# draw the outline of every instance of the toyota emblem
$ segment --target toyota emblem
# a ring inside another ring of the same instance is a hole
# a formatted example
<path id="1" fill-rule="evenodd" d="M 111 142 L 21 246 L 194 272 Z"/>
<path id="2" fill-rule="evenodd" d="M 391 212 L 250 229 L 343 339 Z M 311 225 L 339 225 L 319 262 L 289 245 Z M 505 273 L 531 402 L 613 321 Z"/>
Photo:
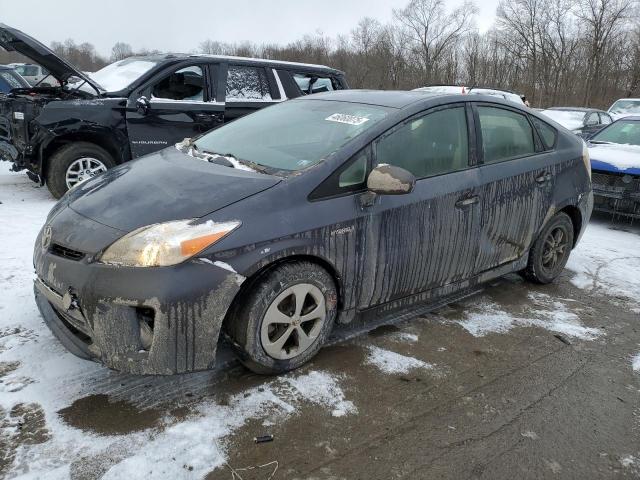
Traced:
<path id="1" fill-rule="evenodd" d="M 51 242 L 52 236 L 52 230 L 51 226 L 48 225 L 44 228 L 41 240 L 43 250 L 49 249 L 48 248 Z"/>

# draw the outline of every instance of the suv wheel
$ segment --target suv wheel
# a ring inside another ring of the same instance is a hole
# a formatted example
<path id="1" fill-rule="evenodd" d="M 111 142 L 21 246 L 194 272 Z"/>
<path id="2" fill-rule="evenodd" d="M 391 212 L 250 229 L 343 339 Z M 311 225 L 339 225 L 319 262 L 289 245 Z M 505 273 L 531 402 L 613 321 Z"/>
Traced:
<path id="1" fill-rule="evenodd" d="M 270 271 L 252 287 L 240 306 L 231 317 L 226 328 L 229 335 L 240 352 L 241 361 L 248 369 L 261 374 L 277 374 L 300 367 L 315 355 L 330 334 L 336 315 L 336 288 L 332 277 L 321 266 L 308 262 L 295 262 L 282 265 Z"/>
<path id="2" fill-rule="evenodd" d="M 561 212 L 552 217 L 540 234 L 530 250 L 528 264 L 522 273 L 525 278 L 536 283 L 547 284 L 555 280 L 566 266 L 573 245 L 574 235 L 573 225 L 572 221 L 568 215 Z"/>
<path id="3" fill-rule="evenodd" d="M 108 152 L 102 148 L 94 144 L 86 142 L 75 142 L 60 148 L 49 158 L 46 176 L 46 182 L 50 191 L 55 198 L 60 198 L 68 190 L 116 165 L 116 163 Z"/>

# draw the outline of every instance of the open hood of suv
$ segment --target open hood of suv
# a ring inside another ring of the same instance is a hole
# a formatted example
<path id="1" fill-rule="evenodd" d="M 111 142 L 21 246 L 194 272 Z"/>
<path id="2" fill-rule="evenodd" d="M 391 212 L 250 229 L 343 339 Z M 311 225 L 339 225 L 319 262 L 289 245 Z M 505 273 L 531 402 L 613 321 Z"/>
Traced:
<path id="1" fill-rule="evenodd" d="M 105 90 L 93 80 L 58 56 L 50 49 L 38 41 L 21 31 L 0 23 L 0 46 L 9 51 L 15 51 L 25 56 L 46 69 L 61 83 L 66 82 L 70 77 L 74 76 L 80 78 L 85 81 L 94 88 L 98 93 Z"/>

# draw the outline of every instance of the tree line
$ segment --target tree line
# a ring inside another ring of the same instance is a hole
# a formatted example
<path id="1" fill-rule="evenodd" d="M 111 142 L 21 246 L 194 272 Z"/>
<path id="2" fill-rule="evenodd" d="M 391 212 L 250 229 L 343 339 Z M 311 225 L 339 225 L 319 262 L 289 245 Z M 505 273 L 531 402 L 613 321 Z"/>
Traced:
<path id="1" fill-rule="evenodd" d="M 345 71 L 350 85 L 355 88 L 394 89 L 409 89 L 432 84 L 449 84 L 503 88 L 525 95 L 533 106 L 565 105 L 607 107 L 618 97 L 640 96 L 640 41 L 639 0 L 500 0 L 494 24 L 487 32 L 479 32 L 474 24 L 479 10 L 471 0 L 456 8 L 448 8 L 444 0 L 411 0 L 404 8 L 393 9 L 393 19 L 386 24 L 369 17 L 362 18 L 350 32 L 332 38 L 317 32 L 285 45 L 249 43 L 234 43 L 212 40 L 203 41 L 193 52 L 245 56 L 323 64 Z M 155 52 L 133 50 L 130 45 L 121 42 L 115 43 L 110 59 L 99 55 L 90 43 L 77 44 L 72 40 L 52 43 L 52 49 L 83 70 L 95 71 L 108 63 L 135 55 Z M 0 51 L 0 63 L 7 63 L 17 56 Z"/>

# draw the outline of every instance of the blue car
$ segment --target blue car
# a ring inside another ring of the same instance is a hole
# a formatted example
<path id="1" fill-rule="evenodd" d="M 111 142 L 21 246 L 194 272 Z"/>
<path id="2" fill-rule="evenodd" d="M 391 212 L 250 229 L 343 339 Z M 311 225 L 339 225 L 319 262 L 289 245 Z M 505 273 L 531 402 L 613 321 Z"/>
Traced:
<path id="1" fill-rule="evenodd" d="M 5 66 L 0 65 L 0 94 L 5 94 L 9 93 L 12 89 L 19 88 L 29 88 L 30 86 L 26 80 L 11 67 Z"/>
<path id="2" fill-rule="evenodd" d="M 632 116 L 618 120 L 599 132 L 591 138 L 588 145 L 591 160 L 593 189 L 595 202 L 594 209 L 600 211 L 621 215 L 633 218 L 640 218 L 640 116 Z"/>

